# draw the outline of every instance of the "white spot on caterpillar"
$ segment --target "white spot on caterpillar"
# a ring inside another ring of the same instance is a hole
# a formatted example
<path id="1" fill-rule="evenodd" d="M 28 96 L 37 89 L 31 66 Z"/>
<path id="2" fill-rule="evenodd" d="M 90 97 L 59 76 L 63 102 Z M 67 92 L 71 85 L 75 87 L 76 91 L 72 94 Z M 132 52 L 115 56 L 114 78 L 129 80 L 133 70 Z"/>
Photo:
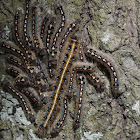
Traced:
<path id="1" fill-rule="evenodd" d="M 51 30 L 48 30 L 49 35 L 51 32 Z"/>
<path id="2" fill-rule="evenodd" d="M 83 105 L 79 104 L 79 108 L 81 108 L 81 106 Z"/>
<path id="3" fill-rule="evenodd" d="M 115 82 L 117 82 L 117 78 L 115 78 Z"/>
<path id="4" fill-rule="evenodd" d="M 50 29 L 52 26 L 52 24 L 50 24 Z"/>
<path id="5" fill-rule="evenodd" d="M 72 27 L 75 27 L 76 25 L 77 24 L 72 24 Z"/>
<path id="6" fill-rule="evenodd" d="M 26 15 L 25 18 L 28 18 L 28 15 Z M 26 21 L 25 19 L 26 23 L 28 22 Z"/>
<path id="7" fill-rule="evenodd" d="M 116 76 L 116 72 L 112 73 L 115 75 L 113 76 Z"/>
<path id="8" fill-rule="evenodd" d="M 63 15 L 62 18 L 63 22 L 65 19 L 65 17 Z"/>
<path id="9" fill-rule="evenodd" d="M 107 61 L 105 59 L 101 59 L 105 62 Z"/>
<path id="10" fill-rule="evenodd" d="M 112 68 L 111 66 L 111 70 L 114 70 L 113 66 Z"/>
<path id="11" fill-rule="evenodd" d="M 87 50 L 87 53 L 91 53 L 90 50 Z"/>
<path id="12" fill-rule="evenodd" d="M 65 39 L 64 40 L 63 38 L 62 43 L 64 43 Z"/>
<path id="13" fill-rule="evenodd" d="M 63 22 L 61 26 L 64 27 L 64 23 Z"/>
<path id="14" fill-rule="evenodd" d="M 55 50 L 55 46 L 54 47 L 53 45 L 52 50 Z"/>
<path id="15" fill-rule="evenodd" d="M 53 51 L 51 55 L 54 56 L 55 56 L 55 55 Z"/>
<path id="16" fill-rule="evenodd" d="M 18 37 L 18 33 L 16 33 L 16 37 Z"/>
<path id="17" fill-rule="evenodd" d="M 18 29 L 17 25 L 15 28 L 16 32 Z"/>
<path id="18" fill-rule="evenodd" d="M 82 98 L 80 98 L 80 104 L 82 102 Z"/>
<path id="19" fill-rule="evenodd" d="M 61 12 L 62 16 L 64 13 L 62 9 Z"/>
<path id="20" fill-rule="evenodd" d="M 20 54 L 20 51 L 18 49 L 17 52 L 18 53 Z"/>
<path id="21" fill-rule="evenodd" d="M 110 66 L 111 64 L 108 62 L 107 64 Z"/>
<path id="22" fill-rule="evenodd" d="M 91 55 L 94 55 L 94 52 L 92 52 Z"/>

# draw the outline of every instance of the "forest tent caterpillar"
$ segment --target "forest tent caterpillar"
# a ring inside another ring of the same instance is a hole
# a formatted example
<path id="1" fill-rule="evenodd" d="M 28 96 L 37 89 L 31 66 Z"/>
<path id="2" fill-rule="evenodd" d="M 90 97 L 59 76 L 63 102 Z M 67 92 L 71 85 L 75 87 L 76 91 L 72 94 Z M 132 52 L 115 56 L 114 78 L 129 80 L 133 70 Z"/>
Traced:
<path id="1" fill-rule="evenodd" d="M 111 79 L 111 89 L 113 93 L 114 98 L 115 97 L 118 97 L 119 95 L 119 85 L 118 81 L 119 82 L 118 78 L 118 74 L 113 63 L 107 58 L 96 51 L 95 51 L 92 49 L 86 47 L 85 49 L 85 53 L 90 57 L 95 59 L 102 64 L 109 70 Z"/>
<path id="2" fill-rule="evenodd" d="M 3 86 L 6 90 L 10 91 L 11 94 L 20 102 L 22 107 L 23 107 L 25 113 L 28 119 L 32 122 L 35 120 L 35 116 L 36 112 L 35 114 L 34 110 L 31 105 L 27 97 L 22 94 L 15 89 L 8 81 L 9 80 L 4 79 L 2 82 Z"/>
<path id="3" fill-rule="evenodd" d="M 79 127 L 81 118 L 83 103 L 85 88 L 85 80 L 84 76 L 81 75 L 83 74 L 77 74 L 78 76 L 78 80 L 79 92 L 78 90 L 76 105 L 74 119 L 74 124 L 73 124 L 75 129 Z"/>
<path id="4" fill-rule="evenodd" d="M 72 58 L 76 44 L 75 45 L 75 41 L 72 46 L 70 51 L 69 56 L 65 65 L 63 68 L 63 72 L 62 70 L 61 74 L 58 84 L 55 89 L 55 91 L 54 89 L 55 95 L 52 102 L 52 105 L 48 113 L 46 120 L 44 122 L 43 127 L 45 128 L 49 122 L 50 119 L 53 113 L 57 103 L 58 96 L 60 92 L 60 89 L 64 79 L 64 76 L 68 67 L 69 64 Z"/>
<path id="5" fill-rule="evenodd" d="M 55 133 L 60 131 L 60 129 L 64 123 L 68 112 L 68 106 L 67 99 L 66 95 L 63 99 L 62 103 L 61 107 L 62 105 L 62 111 L 61 116 L 60 116 L 58 121 L 54 127 L 52 131 L 54 131 L 51 133 Z"/>

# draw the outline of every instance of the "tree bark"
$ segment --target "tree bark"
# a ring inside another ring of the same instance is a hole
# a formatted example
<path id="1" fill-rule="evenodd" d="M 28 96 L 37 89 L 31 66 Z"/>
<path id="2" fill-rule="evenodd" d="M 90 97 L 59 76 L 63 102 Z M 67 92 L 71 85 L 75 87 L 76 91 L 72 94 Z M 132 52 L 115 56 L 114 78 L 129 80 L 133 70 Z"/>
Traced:
<path id="1" fill-rule="evenodd" d="M 44 14 L 53 12 L 53 3 L 60 3 L 63 7 L 67 18 L 68 24 L 78 18 L 81 19 L 80 27 L 76 34 L 82 42 L 96 49 L 101 51 L 114 62 L 119 74 L 120 93 L 123 93 L 116 99 L 113 98 L 109 87 L 109 81 L 104 70 L 97 67 L 96 72 L 102 80 L 106 82 L 106 87 L 105 91 L 101 93 L 97 93 L 93 86 L 87 83 L 86 90 L 81 127 L 75 131 L 72 129 L 74 106 L 73 107 L 74 102 L 69 102 L 69 111 L 66 122 L 59 134 L 59 135 L 54 138 L 44 138 L 43 140 L 47 139 L 60 140 L 64 139 L 65 140 L 136 140 L 140 139 L 140 67 L 140 0 L 64 0 L 66 1 L 57 0 L 57 2 L 53 0 L 48 1 L 40 0 L 39 2 L 42 7 Z M 25 139 L 34 140 L 40 140 L 33 132 L 34 127 L 26 118 L 16 99 L 15 99 L 9 94 L 2 91 L 1 88 L 0 97 L 0 139 L 3 140 L 27 140 Z M 12 40 L 11 35 L 14 14 L 17 8 L 22 10 L 24 1 L 16 0 L 0 0 L 0 40 L 7 39 Z M 1 51 L 0 60 L 0 80 L 7 75 L 3 70 L 4 66 L 4 55 Z"/>

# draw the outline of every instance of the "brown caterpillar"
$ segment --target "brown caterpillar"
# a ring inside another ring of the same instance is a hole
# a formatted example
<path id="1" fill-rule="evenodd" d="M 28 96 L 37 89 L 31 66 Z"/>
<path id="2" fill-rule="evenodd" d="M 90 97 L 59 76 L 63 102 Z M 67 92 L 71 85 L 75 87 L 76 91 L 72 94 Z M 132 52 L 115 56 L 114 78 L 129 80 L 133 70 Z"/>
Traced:
<path id="1" fill-rule="evenodd" d="M 86 71 L 86 74 L 94 71 L 94 67 L 95 68 L 93 64 L 91 63 L 88 64 L 84 62 L 80 62 L 80 63 L 73 65 L 71 74 L 70 79 L 69 85 L 68 96 L 70 96 L 71 98 L 72 94 L 73 84 L 74 75 L 79 72 L 85 73 Z"/>
<path id="2" fill-rule="evenodd" d="M 14 56 L 9 56 L 6 58 L 8 63 L 12 64 L 17 67 L 21 69 L 22 71 L 26 71 L 26 69 L 23 64 L 21 60 Z"/>
<path id="3" fill-rule="evenodd" d="M 103 91 L 105 87 L 105 83 L 100 80 L 93 72 L 91 73 L 88 72 L 86 77 L 95 87 L 97 91 Z"/>
<path id="4" fill-rule="evenodd" d="M 70 35 L 70 34 L 74 33 L 74 32 L 76 28 L 80 23 L 80 20 L 79 19 L 75 21 L 76 22 L 71 23 L 69 27 L 67 29 L 61 41 L 59 48 L 59 52 L 61 52 L 63 47 L 67 40 Z"/>
<path id="5" fill-rule="evenodd" d="M 25 6 L 26 10 L 25 8 L 25 13 L 23 27 L 24 40 L 26 41 L 26 45 L 29 46 L 29 49 L 32 45 L 32 43 L 29 36 L 30 36 L 29 31 L 30 27 L 29 26 L 29 20 L 30 16 L 29 15 L 30 11 L 29 8 L 30 4 L 30 0 L 26 0 L 26 5 Z"/>
<path id="6" fill-rule="evenodd" d="M 68 111 L 68 105 L 67 98 L 66 95 L 63 99 L 62 103 L 61 107 L 62 105 L 62 111 L 61 116 L 60 116 L 58 121 L 54 127 L 52 131 L 52 134 L 57 133 L 59 132 L 64 123 L 65 122 Z"/>
<path id="7" fill-rule="evenodd" d="M 48 26 L 47 36 L 46 39 L 46 43 L 47 57 L 47 67 L 50 79 L 51 78 L 53 77 L 52 72 L 52 67 L 50 62 L 49 61 L 49 55 L 51 48 L 50 49 L 51 45 L 51 40 L 55 26 L 56 22 L 56 18 L 54 17 L 53 16 L 50 20 L 50 22 Z"/>
<path id="8" fill-rule="evenodd" d="M 9 91 L 20 103 L 22 107 L 23 108 L 26 115 L 28 119 L 32 122 L 36 121 L 35 120 L 35 118 L 36 112 L 35 114 L 34 110 L 31 105 L 27 97 L 22 94 L 11 85 L 8 81 L 9 80 L 4 79 L 2 82 L 2 84 L 4 88 L 5 89 Z"/>
<path id="9" fill-rule="evenodd" d="M 49 20 L 48 16 L 46 16 L 43 21 L 41 27 L 41 29 L 40 36 L 43 41 L 45 33 L 46 25 L 49 21 Z"/>
<path id="10" fill-rule="evenodd" d="M 50 52 L 49 56 L 48 60 L 49 59 L 48 65 L 50 65 L 48 66 L 52 68 L 50 70 L 49 68 L 49 72 L 52 79 L 53 78 L 55 74 L 53 73 L 55 72 L 54 69 L 56 69 L 57 63 L 57 58 L 56 60 L 57 52 L 57 47 L 59 43 L 59 40 L 62 38 L 60 38 L 62 33 L 65 28 L 66 21 L 64 12 L 62 6 L 58 4 L 57 7 L 57 12 L 58 10 L 61 16 L 60 26 L 59 24 L 58 28 L 54 35 L 52 39 L 50 50 L 49 52 Z"/>
<path id="11" fill-rule="evenodd" d="M 76 101 L 76 105 L 74 119 L 74 123 L 73 126 L 74 124 L 74 129 L 78 128 L 80 124 L 82 111 L 83 105 L 84 94 L 85 86 L 85 80 L 84 76 L 81 75 L 83 74 L 78 74 L 78 82 L 79 90 L 77 95 L 75 96 L 77 96 L 76 99 L 77 97 Z"/>
<path id="12" fill-rule="evenodd" d="M 46 51 L 45 53 L 45 48 L 43 46 L 42 39 L 41 41 L 40 34 L 40 29 L 39 31 L 40 27 L 40 22 L 39 24 L 40 20 L 39 17 L 38 13 L 39 15 L 39 10 L 37 6 L 35 6 L 31 8 L 31 19 L 32 17 L 31 22 L 32 26 L 31 24 L 32 35 L 33 41 L 33 45 L 36 51 L 36 55 L 37 54 L 43 57 L 43 55 L 45 55 Z"/>
<path id="13" fill-rule="evenodd" d="M 119 85 L 118 74 L 114 65 L 110 60 L 96 51 L 92 49 L 85 47 L 85 50 L 84 50 L 86 54 L 87 56 L 88 54 L 88 57 L 94 58 L 94 59 L 102 64 L 109 70 L 111 79 L 111 89 L 114 97 L 118 97 L 119 95 Z"/>
<path id="14" fill-rule="evenodd" d="M 34 88 L 28 87 L 30 88 L 23 88 L 19 90 L 26 96 L 30 98 L 33 102 L 34 103 L 37 105 L 41 106 L 42 104 L 38 94 Z M 33 105 L 34 105 L 34 104 L 33 103 Z"/>
<path id="15" fill-rule="evenodd" d="M 12 66 L 8 66 L 6 69 L 6 72 L 10 75 L 14 77 L 14 78 L 18 76 L 20 73 L 17 69 Z"/>
<path id="16" fill-rule="evenodd" d="M 55 57 L 56 52 L 57 54 L 56 49 L 57 51 L 57 46 L 58 40 L 60 36 L 64 29 L 66 22 L 65 16 L 62 6 L 58 4 L 57 7 L 57 8 L 60 12 L 61 17 L 61 21 L 59 26 L 53 38 L 53 39 L 50 52 L 52 57 L 53 60 Z"/>
<path id="17" fill-rule="evenodd" d="M 17 44 L 22 51 L 26 51 L 27 50 L 23 43 L 22 43 L 20 35 L 20 29 L 19 31 L 20 26 L 20 22 L 19 19 L 20 21 L 20 16 L 19 11 L 17 11 L 15 17 L 14 24 L 15 22 L 14 26 L 14 30 L 15 42 L 17 42 Z"/>

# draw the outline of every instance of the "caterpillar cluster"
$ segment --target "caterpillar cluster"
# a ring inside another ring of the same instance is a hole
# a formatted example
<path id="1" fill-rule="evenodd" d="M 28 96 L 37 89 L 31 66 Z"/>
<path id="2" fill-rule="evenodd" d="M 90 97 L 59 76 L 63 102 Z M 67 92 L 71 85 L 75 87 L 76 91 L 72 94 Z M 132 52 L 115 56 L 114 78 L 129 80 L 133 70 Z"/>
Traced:
<path id="1" fill-rule="evenodd" d="M 118 74 L 116 69 L 113 63 L 106 57 L 97 51 L 81 44 L 79 40 L 74 36 L 75 31 L 77 30 L 80 24 L 80 20 L 78 19 L 69 25 L 67 26 L 66 16 L 62 6 L 59 4 L 55 5 L 56 15 L 49 15 L 41 17 L 39 6 L 35 3 L 30 0 L 25 0 L 26 2 L 24 18 L 23 22 L 21 22 L 21 16 L 20 11 L 16 12 L 14 20 L 14 25 L 13 38 L 14 42 L 8 41 L 0 42 L 0 48 L 6 51 L 5 52 L 6 72 L 13 78 L 12 82 L 5 78 L 2 82 L 2 85 L 4 89 L 11 93 L 20 102 L 23 109 L 25 113 L 27 118 L 33 123 L 37 124 L 38 128 L 37 127 L 36 134 L 40 137 L 44 137 L 48 133 L 52 134 L 60 131 L 66 119 L 68 112 L 68 99 L 72 97 L 73 87 L 74 80 L 76 79 L 76 83 L 78 88 L 75 102 L 75 106 L 74 121 L 73 126 L 75 129 L 80 126 L 83 104 L 86 81 L 90 81 L 97 90 L 104 90 L 105 85 L 103 81 L 98 78 L 95 73 L 95 65 L 90 60 L 90 62 L 86 59 L 87 57 L 96 61 L 100 63 L 106 67 L 110 74 L 111 80 L 111 90 L 114 97 L 117 97 L 119 94 L 119 85 Z M 37 118 L 41 118 L 38 121 Z"/>

